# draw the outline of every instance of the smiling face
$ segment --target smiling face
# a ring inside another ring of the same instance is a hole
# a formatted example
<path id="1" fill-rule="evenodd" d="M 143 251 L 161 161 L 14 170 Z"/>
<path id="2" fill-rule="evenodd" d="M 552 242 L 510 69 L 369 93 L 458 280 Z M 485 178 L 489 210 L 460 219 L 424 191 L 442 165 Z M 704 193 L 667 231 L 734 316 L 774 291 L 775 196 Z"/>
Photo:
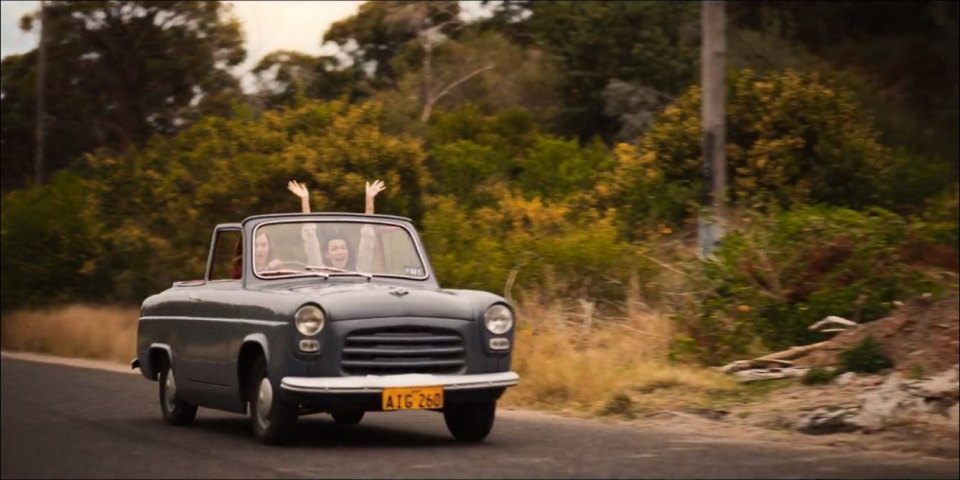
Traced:
<path id="1" fill-rule="evenodd" d="M 265 234 L 262 233 L 257 235 L 255 248 L 256 254 L 256 266 L 257 270 L 262 270 L 266 268 L 267 262 L 269 255 L 269 241 Z"/>
<path id="2" fill-rule="evenodd" d="M 332 267 L 345 269 L 349 260 L 349 252 L 346 241 L 342 239 L 332 239 L 327 244 L 327 251 L 326 253 L 327 259 Z"/>

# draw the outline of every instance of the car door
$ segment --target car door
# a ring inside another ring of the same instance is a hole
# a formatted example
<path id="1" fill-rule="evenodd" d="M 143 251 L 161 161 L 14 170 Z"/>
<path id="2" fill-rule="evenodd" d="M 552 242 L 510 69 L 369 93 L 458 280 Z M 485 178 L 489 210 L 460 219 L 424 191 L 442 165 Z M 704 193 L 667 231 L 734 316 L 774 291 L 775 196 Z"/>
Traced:
<path id="1" fill-rule="evenodd" d="M 227 313 L 232 310 L 225 302 L 225 292 L 234 292 L 242 288 L 239 272 L 234 266 L 238 260 L 237 245 L 242 243 L 242 232 L 238 225 L 217 226 L 212 241 L 204 286 L 188 293 L 185 300 L 186 308 L 190 312 L 183 321 L 182 355 L 188 364 L 187 380 L 213 387 L 228 387 L 232 384 L 227 357 L 230 332 L 234 330 L 231 324 L 237 320 Z"/>

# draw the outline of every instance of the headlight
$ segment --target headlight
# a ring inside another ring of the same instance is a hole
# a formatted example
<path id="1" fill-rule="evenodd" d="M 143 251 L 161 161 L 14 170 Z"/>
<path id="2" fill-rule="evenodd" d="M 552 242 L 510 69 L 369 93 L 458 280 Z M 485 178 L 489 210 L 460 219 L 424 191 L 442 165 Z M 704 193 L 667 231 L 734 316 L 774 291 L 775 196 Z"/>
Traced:
<path id="1" fill-rule="evenodd" d="M 509 308 L 501 304 L 496 304 L 487 309 L 484 315 L 484 321 L 487 329 L 491 332 L 499 335 L 507 332 L 513 327 L 513 316 Z"/>
<path id="2" fill-rule="evenodd" d="M 317 334 L 324 328 L 325 318 L 323 313 L 318 307 L 311 305 L 307 305 L 300 308 L 295 315 L 295 324 L 298 331 L 305 336 L 312 336 Z"/>

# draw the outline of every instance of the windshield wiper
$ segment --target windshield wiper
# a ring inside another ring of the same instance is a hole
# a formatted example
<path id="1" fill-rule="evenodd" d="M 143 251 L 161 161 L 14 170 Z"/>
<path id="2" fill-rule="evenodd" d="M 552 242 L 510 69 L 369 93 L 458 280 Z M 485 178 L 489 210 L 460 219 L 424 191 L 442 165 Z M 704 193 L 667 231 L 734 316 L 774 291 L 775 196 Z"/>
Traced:
<path id="1" fill-rule="evenodd" d="M 328 274 L 325 274 L 318 272 L 298 270 L 286 269 L 280 269 L 278 270 L 273 270 L 261 271 L 257 272 L 257 274 L 264 277 L 286 275 L 301 275 L 322 276 L 326 278 Z"/>
<path id="2" fill-rule="evenodd" d="M 305 268 L 310 271 L 330 271 L 339 273 L 343 273 L 347 271 L 346 270 L 334 267 L 322 265 L 317 266 L 315 265 L 306 265 Z"/>
<path id="3" fill-rule="evenodd" d="M 364 277 L 369 283 L 374 275 L 355 271 L 351 271 L 334 267 L 322 265 L 318 266 L 308 265 L 304 268 L 312 272 L 315 272 L 326 277 L 333 276 L 342 276 L 355 275 Z M 325 274 L 319 273 L 319 271 L 329 271 L 334 273 Z"/>

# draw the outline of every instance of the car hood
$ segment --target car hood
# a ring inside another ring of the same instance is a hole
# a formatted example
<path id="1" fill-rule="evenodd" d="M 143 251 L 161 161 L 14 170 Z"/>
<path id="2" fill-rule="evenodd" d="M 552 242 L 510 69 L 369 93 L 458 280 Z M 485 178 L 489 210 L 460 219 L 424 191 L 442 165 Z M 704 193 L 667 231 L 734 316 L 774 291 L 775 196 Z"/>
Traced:
<path id="1" fill-rule="evenodd" d="M 371 283 L 353 283 L 291 288 L 294 292 L 304 295 L 321 306 L 331 321 L 371 318 L 410 317 L 447 318 L 469 320 L 477 319 L 485 309 L 503 299 L 490 293 L 470 290 L 459 290 L 390 285 Z"/>

